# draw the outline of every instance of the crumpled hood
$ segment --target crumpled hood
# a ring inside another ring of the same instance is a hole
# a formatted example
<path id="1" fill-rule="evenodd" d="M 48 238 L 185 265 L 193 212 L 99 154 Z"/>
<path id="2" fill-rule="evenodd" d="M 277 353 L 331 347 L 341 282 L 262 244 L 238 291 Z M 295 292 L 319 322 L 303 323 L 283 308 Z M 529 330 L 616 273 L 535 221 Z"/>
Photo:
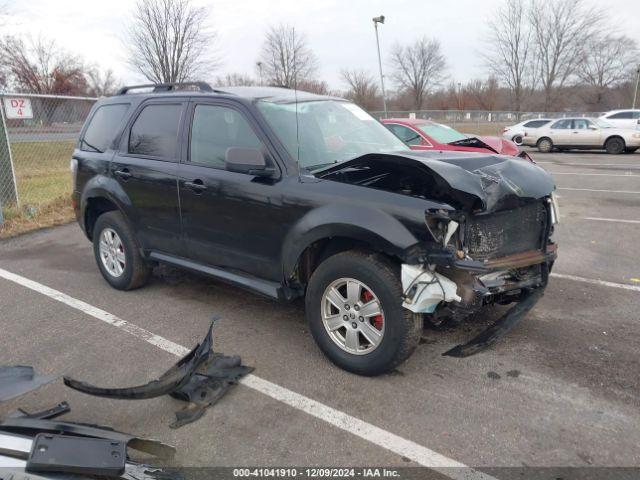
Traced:
<path id="1" fill-rule="evenodd" d="M 515 157 L 499 155 L 488 155 L 476 153 L 452 152 L 411 151 L 391 154 L 367 154 L 314 173 L 322 177 L 329 173 L 353 167 L 365 167 L 369 163 L 390 163 L 399 162 L 415 166 L 433 175 L 439 185 L 446 185 L 451 189 L 451 193 L 463 207 L 470 210 L 479 208 L 484 211 L 494 211 L 508 208 L 519 199 L 540 199 L 551 194 L 556 189 L 552 176 L 542 168 L 532 162 Z"/>

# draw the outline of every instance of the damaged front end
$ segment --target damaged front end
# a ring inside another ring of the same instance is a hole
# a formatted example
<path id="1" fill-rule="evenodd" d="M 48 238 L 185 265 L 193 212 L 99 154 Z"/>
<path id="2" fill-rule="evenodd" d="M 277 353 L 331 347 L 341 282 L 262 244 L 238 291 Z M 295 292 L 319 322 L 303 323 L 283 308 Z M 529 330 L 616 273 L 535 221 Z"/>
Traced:
<path id="1" fill-rule="evenodd" d="M 557 245 L 550 239 L 559 217 L 553 193 L 555 186 L 550 175 L 536 164 L 521 159 L 490 155 L 457 155 L 453 157 L 416 152 L 410 156 L 381 155 L 360 157 L 340 169 L 334 167 L 333 179 L 387 190 L 442 203 L 442 208 L 430 208 L 425 211 L 424 226 L 429 238 L 406 249 L 402 255 L 401 279 L 404 294 L 403 306 L 415 313 L 422 313 L 429 322 L 437 326 L 445 322 L 457 324 L 491 304 L 518 303 L 488 330 L 464 346 L 459 346 L 445 354 L 453 356 L 468 356 L 487 347 L 512 328 L 541 297 L 557 254 Z"/>

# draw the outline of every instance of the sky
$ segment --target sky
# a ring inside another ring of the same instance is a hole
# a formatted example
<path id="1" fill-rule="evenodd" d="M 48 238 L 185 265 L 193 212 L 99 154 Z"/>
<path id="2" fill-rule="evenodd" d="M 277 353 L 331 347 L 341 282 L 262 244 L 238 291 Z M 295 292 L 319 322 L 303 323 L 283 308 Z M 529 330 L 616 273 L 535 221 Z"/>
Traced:
<path id="1" fill-rule="evenodd" d="M 308 43 L 318 58 L 320 67 L 316 78 L 326 80 L 333 89 L 346 88 L 340 77 L 340 70 L 350 68 L 364 69 L 378 75 L 377 55 L 372 17 L 384 14 L 386 19 L 379 32 L 383 59 L 383 69 L 389 72 L 389 52 L 395 43 L 406 44 L 422 36 L 438 38 L 447 59 L 449 80 L 464 82 L 487 74 L 479 54 L 488 48 L 483 41 L 488 31 L 487 23 L 502 0 L 202 0 L 193 0 L 195 5 L 206 6 L 209 11 L 208 27 L 216 33 L 217 39 L 211 46 L 211 53 L 221 60 L 220 67 L 204 80 L 212 81 L 216 76 L 234 72 L 257 76 L 255 65 L 265 33 L 270 26 L 280 23 L 291 25 L 306 35 Z M 135 5 L 134 0 L 3 0 L 11 15 L 9 22 L 0 28 L 0 33 L 40 35 L 54 39 L 60 47 L 81 56 L 89 63 L 104 69 L 111 68 L 122 84 L 143 83 L 143 78 L 127 65 L 127 53 L 124 45 L 125 27 Z M 606 8 L 612 17 L 613 33 L 629 35 L 640 43 L 640 0 L 607 0 Z"/>

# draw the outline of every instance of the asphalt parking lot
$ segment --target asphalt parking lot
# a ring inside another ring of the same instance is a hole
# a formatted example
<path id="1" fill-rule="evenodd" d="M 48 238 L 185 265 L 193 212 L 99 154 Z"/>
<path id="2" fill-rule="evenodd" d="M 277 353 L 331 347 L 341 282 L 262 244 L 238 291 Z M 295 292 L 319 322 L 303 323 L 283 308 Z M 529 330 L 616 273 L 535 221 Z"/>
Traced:
<path id="1" fill-rule="evenodd" d="M 177 345 L 190 348 L 203 337 L 213 313 L 223 318 L 214 329 L 215 350 L 242 356 L 244 363 L 255 367 L 254 376 L 228 394 L 199 421 L 176 430 L 168 428 L 180 403 L 168 397 L 142 401 L 118 401 L 85 396 L 56 382 L 0 407 L 0 417 L 18 407 L 39 411 L 65 399 L 72 405 L 68 420 L 103 424 L 176 445 L 178 452 L 173 464 L 180 466 L 298 465 L 341 466 L 413 466 L 418 465 L 491 467 L 502 466 L 640 466 L 640 264 L 635 250 L 640 232 L 640 153 L 615 156 L 591 152 L 530 154 L 557 179 L 561 218 L 555 237 L 561 250 L 545 297 L 516 329 L 488 351 L 463 360 L 440 356 L 491 321 L 482 317 L 458 331 L 440 332 L 426 331 L 420 348 L 396 373 L 376 378 L 360 378 L 337 369 L 324 358 L 308 333 L 301 304 L 282 305 L 208 279 L 165 268 L 157 269 L 148 287 L 123 293 L 108 287 L 95 265 L 91 247 L 75 223 L 0 242 L 0 364 L 30 364 L 42 373 L 65 374 L 100 385 L 128 386 L 152 380 L 175 363 Z M 95 309 L 102 310 L 173 343 L 125 326 Z M 64 298 L 43 286 L 68 295 Z"/>

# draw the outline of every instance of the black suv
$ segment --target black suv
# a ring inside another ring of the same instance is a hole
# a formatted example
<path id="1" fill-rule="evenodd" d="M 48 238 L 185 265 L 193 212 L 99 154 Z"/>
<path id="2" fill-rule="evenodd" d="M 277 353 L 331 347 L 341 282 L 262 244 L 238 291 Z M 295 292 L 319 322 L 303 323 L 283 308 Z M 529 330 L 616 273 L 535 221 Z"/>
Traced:
<path id="1" fill-rule="evenodd" d="M 154 264 L 163 263 L 196 271 L 283 301 L 305 296 L 306 312 L 312 335 L 324 353 L 338 366 L 358 374 L 375 375 L 391 370 L 410 356 L 420 340 L 424 323 L 458 322 L 492 303 L 517 303 L 499 322 L 471 343 L 454 348 L 449 354 L 463 357 L 491 343 L 540 298 L 557 250 L 550 238 L 556 216 L 551 175 L 530 161 L 498 155 L 412 151 L 369 114 L 346 100 L 279 88 L 235 87 L 218 90 L 199 83 L 123 88 L 117 95 L 98 101 L 90 113 L 73 154 L 74 189 L 73 200 L 77 220 L 93 245 L 97 264 L 104 278 L 116 289 L 128 290 L 144 285 Z"/>

